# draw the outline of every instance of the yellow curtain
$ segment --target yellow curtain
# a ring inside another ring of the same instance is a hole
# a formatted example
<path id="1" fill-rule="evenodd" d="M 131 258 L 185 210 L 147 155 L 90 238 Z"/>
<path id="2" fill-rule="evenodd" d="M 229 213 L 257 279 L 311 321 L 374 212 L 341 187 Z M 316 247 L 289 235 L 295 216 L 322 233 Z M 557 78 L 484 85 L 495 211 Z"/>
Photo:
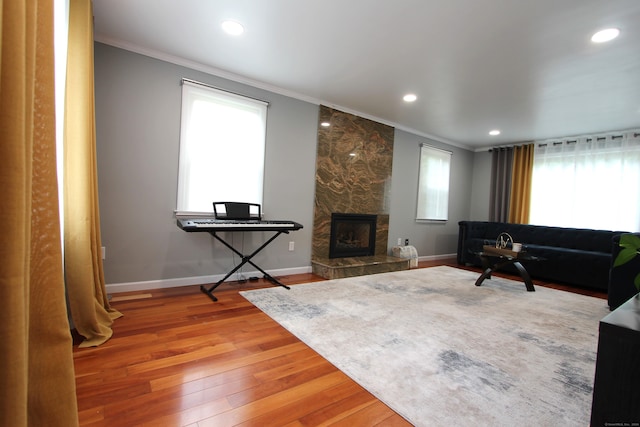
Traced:
<path id="1" fill-rule="evenodd" d="M 79 347 L 98 346 L 113 336 L 111 326 L 114 319 L 122 315 L 111 307 L 106 293 L 101 252 L 101 244 L 96 157 L 94 99 L 93 17 L 91 0 L 71 0 L 69 7 L 69 34 L 65 110 L 64 181 L 64 230 L 65 276 L 71 314 L 75 328 L 85 339 Z"/>
<path id="2" fill-rule="evenodd" d="M 77 426 L 78 422 L 71 338 L 65 303 L 56 166 L 55 131 L 53 1 L 0 1 L 0 145 L 2 208 L 0 212 L 0 295 L 3 305 L 0 316 L 0 426 Z"/>
<path id="3" fill-rule="evenodd" d="M 531 185 L 533 166 L 533 162 L 534 144 L 514 147 L 513 163 L 512 170 L 512 179 L 509 214 L 509 223 L 516 223 L 527 224 L 529 220 Z"/>

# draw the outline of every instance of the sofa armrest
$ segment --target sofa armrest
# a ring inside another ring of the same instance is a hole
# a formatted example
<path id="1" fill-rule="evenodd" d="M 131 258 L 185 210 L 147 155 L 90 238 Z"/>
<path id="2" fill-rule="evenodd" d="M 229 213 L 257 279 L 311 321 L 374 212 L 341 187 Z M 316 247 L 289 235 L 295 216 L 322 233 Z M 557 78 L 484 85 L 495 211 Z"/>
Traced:
<path id="1" fill-rule="evenodd" d="M 613 237 L 612 242 L 612 255 L 611 266 L 609 274 L 608 297 L 609 308 L 613 310 L 638 293 L 638 289 L 634 286 L 634 279 L 640 272 L 640 254 L 627 263 L 614 267 L 615 260 L 622 249 L 620 246 L 620 237 L 624 234 L 620 234 Z M 640 233 L 623 233 L 633 235 L 640 238 Z"/>
<path id="2" fill-rule="evenodd" d="M 457 263 L 460 265 L 464 264 L 465 243 L 467 232 L 467 227 L 468 221 L 460 221 L 459 224 L 458 242 L 457 249 Z"/>

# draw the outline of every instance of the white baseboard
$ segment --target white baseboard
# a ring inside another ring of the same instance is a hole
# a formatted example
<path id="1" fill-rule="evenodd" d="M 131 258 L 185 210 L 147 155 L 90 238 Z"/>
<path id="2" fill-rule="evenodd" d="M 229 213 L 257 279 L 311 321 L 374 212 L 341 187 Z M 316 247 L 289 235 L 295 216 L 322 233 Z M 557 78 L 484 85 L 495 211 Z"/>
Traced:
<path id="1" fill-rule="evenodd" d="M 157 289 L 215 283 L 223 278 L 226 274 L 190 277 L 181 278 L 163 279 L 146 281 L 105 284 L 107 294 L 111 294 L 134 291 Z M 283 269 L 269 270 L 265 270 L 271 275 L 276 278 L 280 276 L 311 273 L 311 266 L 306 267 L 300 267 Z M 252 277 L 263 277 L 262 273 L 257 271 L 251 272 L 243 271 L 242 275 L 247 278 Z M 234 280 L 235 276 L 234 274 L 229 280 Z"/>
<path id="2" fill-rule="evenodd" d="M 223 278 L 226 274 L 202 276 L 167 279 L 163 279 L 147 281 L 106 284 L 106 290 L 108 294 L 112 294 L 133 291 L 157 289 L 215 283 Z M 312 266 L 270 270 L 266 272 L 275 277 L 288 275 L 312 273 Z M 422 256 L 417 257 L 419 261 L 431 261 L 443 259 L 455 258 L 457 254 L 444 254 L 440 255 Z M 243 272 L 242 275 L 247 278 L 252 277 L 262 277 L 261 273 L 255 271 L 253 272 Z M 231 279 L 235 279 L 235 274 Z"/>
<path id="3" fill-rule="evenodd" d="M 434 261 L 438 260 L 456 258 L 458 254 L 455 253 L 451 254 L 445 254 L 426 256 L 418 256 L 418 260 L 421 261 Z"/>

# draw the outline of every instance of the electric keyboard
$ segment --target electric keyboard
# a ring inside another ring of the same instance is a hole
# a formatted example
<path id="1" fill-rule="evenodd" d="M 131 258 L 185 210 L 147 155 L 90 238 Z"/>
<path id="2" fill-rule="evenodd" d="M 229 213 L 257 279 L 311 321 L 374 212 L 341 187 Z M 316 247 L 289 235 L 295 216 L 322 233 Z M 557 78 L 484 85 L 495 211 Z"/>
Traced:
<path id="1" fill-rule="evenodd" d="M 208 288 L 204 285 L 200 286 L 201 291 L 209 296 L 214 301 L 218 300 L 212 293 L 216 288 L 247 263 L 259 270 L 264 276 L 264 278 L 289 290 L 289 287 L 279 281 L 253 262 L 252 258 L 261 251 L 269 244 L 281 234 L 287 234 L 291 231 L 302 229 L 302 225 L 293 221 L 246 219 L 197 218 L 178 218 L 177 223 L 178 227 L 187 232 L 208 232 L 217 240 L 228 248 L 240 257 L 242 261 L 217 282 Z M 227 231 L 236 232 L 266 231 L 270 231 L 274 232 L 272 236 L 258 248 L 248 255 L 243 254 L 222 238 L 218 233 Z"/>
<path id="2" fill-rule="evenodd" d="M 211 218 L 184 218 L 176 220 L 178 227 L 185 231 L 192 232 L 234 231 L 295 231 L 304 227 L 300 224 L 294 221 L 276 220 L 231 220 Z"/>

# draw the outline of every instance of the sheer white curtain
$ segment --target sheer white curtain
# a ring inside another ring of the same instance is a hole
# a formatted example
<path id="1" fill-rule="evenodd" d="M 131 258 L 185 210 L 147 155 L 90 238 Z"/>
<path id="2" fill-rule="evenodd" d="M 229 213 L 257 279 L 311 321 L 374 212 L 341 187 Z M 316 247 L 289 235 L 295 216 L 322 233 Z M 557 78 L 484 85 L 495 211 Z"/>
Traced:
<path id="1" fill-rule="evenodd" d="M 640 231 L 640 133 L 636 132 L 622 132 L 608 135 L 574 138 L 537 143 L 535 150 L 532 183 L 530 224 L 627 231 Z"/>

